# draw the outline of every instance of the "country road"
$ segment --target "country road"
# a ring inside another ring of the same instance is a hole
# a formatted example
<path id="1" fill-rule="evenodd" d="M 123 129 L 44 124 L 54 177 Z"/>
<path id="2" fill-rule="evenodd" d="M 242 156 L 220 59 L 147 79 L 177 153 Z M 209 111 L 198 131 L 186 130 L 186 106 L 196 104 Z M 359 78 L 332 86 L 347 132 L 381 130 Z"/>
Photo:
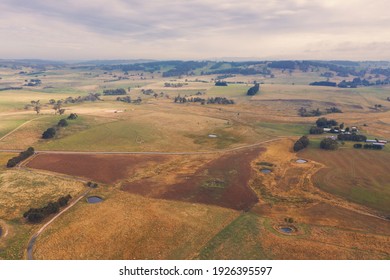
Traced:
<path id="1" fill-rule="evenodd" d="M 30 239 L 27 248 L 27 259 L 29 260 L 33 260 L 33 248 L 35 244 L 36 240 L 43 231 L 53 222 L 61 215 L 72 207 L 83 198 L 92 190 L 90 189 L 89 189 L 85 192 L 69 205 L 41 227 Z"/>
<path id="2" fill-rule="evenodd" d="M 157 151 L 139 152 L 134 152 L 112 151 L 67 151 L 45 150 L 36 150 L 35 153 L 38 154 L 69 154 L 92 155 L 186 155 L 209 154 L 214 154 L 232 152 L 239 150 L 246 149 L 272 142 L 277 141 L 281 139 L 290 138 L 288 137 L 276 137 L 278 138 L 271 139 L 248 145 L 241 146 L 233 148 L 221 150 L 208 151 L 194 152 L 161 152 Z M 18 149 L 0 149 L 0 152 L 7 153 L 19 153 L 23 151 Z"/>

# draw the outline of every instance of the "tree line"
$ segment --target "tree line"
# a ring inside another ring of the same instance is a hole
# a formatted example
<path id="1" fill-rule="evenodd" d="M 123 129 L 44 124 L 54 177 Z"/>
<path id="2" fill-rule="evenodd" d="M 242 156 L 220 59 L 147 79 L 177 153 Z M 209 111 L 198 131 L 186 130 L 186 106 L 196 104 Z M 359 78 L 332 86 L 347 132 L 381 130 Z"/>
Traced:
<path id="1" fill-rule="evenodd" d="M 342 113 L 342 110 L 336 107 L 325 108 L 325 112 L 322 111 L 318 108 L 314 110 L 307 110 L 306 108 L 302 107 L 298 110 L 298 112 L 299 116 L 304 117 L 320 116 L 325 114 L 338 113 Z"/>
<path id="2" fill-rule="evenodd" d="M 58 213 L 61 207 L 68 205 L 68 203 L 72 197 L 68 194 L 67 196 L 63 196 L 58 199 L 58 200 L 53 202 L 49 202 L 46 206 L 39 208 L 31 208 L 23 214 L 23 217 L 27 219 L 28 222 L 33 223 L 39 223 L 47 217 L 52 214 Z"/>
<path id="3" fill-rule="evenodd" d="M 293 147 L 294 152 L 297 152 L 305 148 L 309 145 L 310 141 L 309 143 L 309 138 L 306 136 L 302 136 L 301 138 L 296 141 Z"/>
<path id="4" fill-rule="evenodd" d="M 42 139 L 49 139 L 54 137 L 60 128 L 68 126 L 69 124 L 67 120 L 74 120 L 78 118 L 78 115 L 74 113 L 72 113 L 65 119 L 60 119 L 56 126 L 55 127 L 51 127 L 46 130 L 42 133 Z"/>
<path id="5" fill-rule="evenodd" d="M 109 89 L 103 90 L 103 94 L 106 95 L 125 95 L 127 94 L 126 90 L 122 88 L 117 88 L 119 89 Z"/>
<path id="6" fill-rule="evenodd" d="M 357 143 L 353 145 L 354 148 L 359 149 L 363 148 L 366 149 L 370 149 L 379 150 L 383 149 L 383 146 L 370 144 L 364 144 L 364 145 L 360 143 Z"/>
<path id="7" fill-rule="evenodd" d="M 33 155 L 34 153 L 35 152 L 33 147 L 30 147 L 26 150 L 21 152 L 19 155 L 8 160 L 7 165 L 8 168 L 10 168 L 14 167 L 19 163 L 23 161 Z"/>
<path id="8" fill-rule="evenodd" d="M 219 104 L 224 105 L 235 104 L 235 101 L 231 99 L 227 99 L 226 97 L 211 97 L 207 99 L 199 97 L 190 97 L 192 98 L 185 97 L 181 97 L 180 95 L 174 98 L 174 103 L 186 103 L 188 102 L 201 103 L 201 105 L 210 104 Z"/>
<path id="9" fill-rule="evenodd" d="M 260 84 L 258 83 L 254 83 L 256 84 L 252 87 L 248 89 L 247 94 L 248 96 L 252 96 L 259 92 L 260 88 Z"/>

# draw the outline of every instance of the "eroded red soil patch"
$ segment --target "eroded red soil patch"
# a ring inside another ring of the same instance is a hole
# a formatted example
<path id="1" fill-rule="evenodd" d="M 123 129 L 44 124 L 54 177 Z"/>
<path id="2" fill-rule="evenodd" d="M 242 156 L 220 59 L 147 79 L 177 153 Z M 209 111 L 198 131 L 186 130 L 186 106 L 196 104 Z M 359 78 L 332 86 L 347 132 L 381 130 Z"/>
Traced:
<path id="1" fill-rule="evenodd" d="M 185 178 L 180 178 L 181 182 L 169 185 L 160 184 L 157 182 L 142 180 L 124 184 L 123 190 L 149 197 L 183 201 L 216 205 L 239 210 L 248 210 L 259 200 L 248 184 L 252 170 L 250 164 L 251 161 L 255 159 L 264 148 L 255 148 L 248 150 L 226 154 L 202 166 L 192 175 Z"/>
<path id="2" fill-rule="evenodd" d="M 167 159 L 167 156 L 132 155 L 91 155 L 69 154 L 40 154 L 28 163 L 27 167 L 61 173 L 73 176 L 82 177 L 108 184 L 114 183 L 122 179 L 126 179 L 138 170 L 145 168 L 151 165 L 156 165 L 163 162 Z"/>

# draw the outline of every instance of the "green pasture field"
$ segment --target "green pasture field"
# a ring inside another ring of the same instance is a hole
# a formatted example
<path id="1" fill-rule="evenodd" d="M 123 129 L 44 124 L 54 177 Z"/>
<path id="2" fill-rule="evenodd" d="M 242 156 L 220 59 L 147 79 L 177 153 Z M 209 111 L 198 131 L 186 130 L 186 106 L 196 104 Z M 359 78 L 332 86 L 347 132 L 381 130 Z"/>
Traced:
<path id="1" fill-rule="evenodd" d="M 324 190 L 342 197 L 350 201 L 365 205 L 388 214 L 390 211 L 390 164 L 390 154 L 385 151 L 345 148 L 340 148 L 334 151 L 328 151 L 310 147 L 298 153 L 299 157 L 319 162 L 325 165 L 326 167 L 317 172 L 313 177 L 315 185 Z"/>

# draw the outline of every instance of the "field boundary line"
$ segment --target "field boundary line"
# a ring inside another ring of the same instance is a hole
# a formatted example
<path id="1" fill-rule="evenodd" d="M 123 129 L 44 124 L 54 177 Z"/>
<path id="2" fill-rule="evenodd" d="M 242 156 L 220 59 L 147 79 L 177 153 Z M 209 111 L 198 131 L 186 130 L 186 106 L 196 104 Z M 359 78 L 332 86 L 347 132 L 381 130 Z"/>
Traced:
<path id="1" fill-rule="evenodd" d="M 9 136 L 18 130 L 22 127 L 31 122 L 38 119 L 46 117 L 47 116 L 41 116 L 34 118 L 23 123 L 11 131 L 7 133 L 7 134 L 0 138 L 0 141 L 2 141 Z"/>
<path id="2" fill-rule="evenodd" d="M 209 154 L 213 154 L 226 153 L 233 152 L 238 150 L 247 149 L 265 144 L 283 139 L 287 139 L 293 136 L 286 136 L 284 137 L 279 137 L 272 139 L 262 141 L 257 143 L 236 147 L 228 149 L 211 151 L 187 152 L 162 152 L 154 151 L 132 152 L 110 151 L 65 151 L 57 150 L 59 151 L 51 150 L 36 150 L 35 153 L 38 154 L 64 154 L 97 155 L 192 155 Z M 16 153 L 21 152 L 24 150 L 14 149 L 3 149 L 5 150 L 0 150 L 0 152 L 11 153 Z"/>

